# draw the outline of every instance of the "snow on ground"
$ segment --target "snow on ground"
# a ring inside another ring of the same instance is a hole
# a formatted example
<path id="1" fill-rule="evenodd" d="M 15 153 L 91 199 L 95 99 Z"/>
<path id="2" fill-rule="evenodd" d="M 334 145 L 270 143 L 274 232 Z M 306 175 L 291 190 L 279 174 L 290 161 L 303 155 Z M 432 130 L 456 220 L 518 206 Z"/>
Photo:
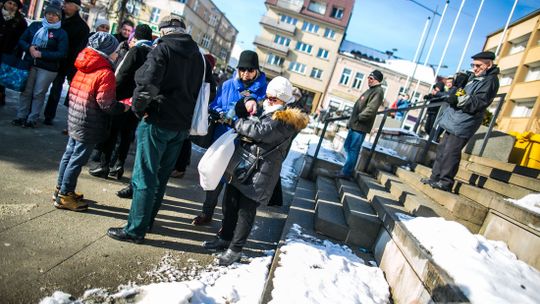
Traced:
<path id="1" fill-rule="evenodd" d="M 266 256 L 249 259 L 249 263 L 236 263 L 228 267 L 208 266 L 210 270 L 198 273 L 193 271 L 193 267 L 189 268 L 177 269 L 172 266 L 173 259 L 168 253 L 164 256 L 159 264 L 146 274 L 151 278 L 162 281 L 139 287 L 134 284 L 120 285 L 117 292 L 111 293 L 104 289 L 98 288 L 87 290 L 80 299 L 76 299 L 70 295 L 60 291 L 54 292 L 52 296 L 43 299 L 39 304 L 70 304 L 93 303 L 115 303 L 119 302 L 138 303 L 157 303 L 164 304 L 173 303 L 177 304 L 188 303 L 194 304 L 199 303 L 209 304 L 220 303 L 257 303 L 262 295 L 273 251 L 269 251 Z M 176 281 L 176 278 L 191 277 L 198 277 L 191 280 Z"/>
<path id="2" fill-rule="evenodd" d="M 389 287 L 380 268 L 365 265 L 363 260 L 354 254 L 347 246 L 335 244 L 327 240 L 323 241 L 302 233 L 301 227 L 295 224 L 287 237 L 285 245 L 281 247 L 279 267 L 275 271 L 273 282 L 272 303 L 389 303 L 390 296 Z"/>
<path id="3" fill-rule="evenodd" d="M 507 201 L 531 211 L 532 212 L 538 214 L 540 214 L 540 193 L 532 193 L 534 194 L 529 194 L 519 200 L 507 198 L 506 201 Z"/>
<path id="4" fill-rule="evenodd" d="M 403 214 L 399 214 L 400 220 L 404 222 L 407 228 L 432 255 L 435 263 L 445 269 L 466 296 L 474 303 L 540 303 L 540 272 L 516 258 L 515 254 L 509 251 L 505 243 L 500 241 L 486 240 L 483 236 L 471 234 L 465 227 L 458 223 L 440 218 L 428 218 L 418 217 L 414 218 Z"/>

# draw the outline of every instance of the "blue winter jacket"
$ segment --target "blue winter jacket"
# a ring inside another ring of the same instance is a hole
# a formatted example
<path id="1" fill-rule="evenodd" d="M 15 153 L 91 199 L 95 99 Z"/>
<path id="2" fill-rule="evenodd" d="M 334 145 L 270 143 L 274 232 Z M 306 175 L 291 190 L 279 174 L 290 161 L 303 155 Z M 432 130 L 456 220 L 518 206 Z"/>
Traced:
<path id="1" fill-rule="evenodd" d="M 53 29 L 49 30 L 49 39 L 45 48 L 37 48 L 41 53 L 42 57 L 35 59 L 31 57 L 29 50 L 34 36 L 42 26 L 42 21 L 36 21 L 31 24 L 22 35 L 19 41 L 19 45 L 26 54 L 23 59 L 35 66 L 53 72 L 57 72 L 59 68 L 60 62 L 66 58 L 69 45 L 68 44 L 68 37 L 66 33 L 63 29 Z"/>
<path id="2" fill-rule="evenodd" d="M 265 73 L 261 72 L 259 76 L 250 86 L 246 88 L 238 76 L 237 71 L 234 72 L 233 77 L 224 82 L 217 92 L 214 101 L 209 106 L 210 109 L 220 113 L 226 113 L 233 109 L 237 101 L 251 95 L 253 97 L 258 101 L 265 97 L 267 84 Z M 217 125 L 214 134 L 214 140 L 231 128 L 224 125 Z"/>

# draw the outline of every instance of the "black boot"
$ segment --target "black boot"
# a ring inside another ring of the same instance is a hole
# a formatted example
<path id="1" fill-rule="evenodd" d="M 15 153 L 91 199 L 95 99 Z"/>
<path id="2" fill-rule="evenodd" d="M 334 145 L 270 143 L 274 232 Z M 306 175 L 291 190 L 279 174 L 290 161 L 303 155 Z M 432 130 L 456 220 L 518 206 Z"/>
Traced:
<path id="1" fill-rule="evenodd" d="M 118 197 L 122 198 L 131 199 L 133 195 L 133 189 L 131 184 L 128 185 L 128 186 L 120 190 L 116 193 Z"/>
<path id="2" fill-rule="evenodd" d="M 109 170 L 108 166 L 103 167 L 99 166 L 97 167 L 89 170 L 89 174 L 96 177 L 107 178 L 109 174 Z"/>
<path id="3" fill-rule="evenodd" d="M 206 249 L 208 250 L 215 251 L 224 250 L 228 248 L 230 244 L 230 241 L 226 241 L 218 237 L 211 241 L 207 241 L 203 242 L 202 246 Z"/>
<path id="4" fill-rule="evenodd" d="M 110 167 L 109 175 L 115 177 L 116 177 L 117 180 L 119 180 L 122 178 L 124 171 L 123 163 L 119 162 L 117 162 L 115 166 L 111 168 Z"/>

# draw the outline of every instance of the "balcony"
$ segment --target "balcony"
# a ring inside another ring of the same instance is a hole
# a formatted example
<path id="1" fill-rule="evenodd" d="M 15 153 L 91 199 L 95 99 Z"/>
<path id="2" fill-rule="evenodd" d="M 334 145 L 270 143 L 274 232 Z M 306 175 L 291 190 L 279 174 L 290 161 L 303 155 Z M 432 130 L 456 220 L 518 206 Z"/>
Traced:
<path id="1" fill-rule="evenodd" d="M 302 9 L 304 2 L 303 0 L 277 0 L 277 6 L 294 12 L 299 13 Z"/>
<path id="2" fill-rule="evenodd" d="M 295 34 L 296 26 L 292 24 L 284 23 L 281 22 L 277 20 L 267 16 L 263 16 L 260 21 L 260 22 L 263 26 L 267 26 L 272 28 L 283 32 L 288 34 L 293 35 Z"/>
<path id="3" fill-rule="evenodd" d="M 268 74 L 268 72 L 270 72 L 269 74 L 281 75 L 283 70 L 284 69 L 280 66 L 273 65 L 271 64 L 265 63 L 261 65 L 264 71 Z"/>
<path id="4" fill-rule="evenodd" d="M 270 49 L 275 51 L 286 56 L 287 56 L 289 49 L 289 47 L 275 43 L 269 40 L 263 38 L 259 36 L 256 36 L 254 42 L 255 45 Z"/>

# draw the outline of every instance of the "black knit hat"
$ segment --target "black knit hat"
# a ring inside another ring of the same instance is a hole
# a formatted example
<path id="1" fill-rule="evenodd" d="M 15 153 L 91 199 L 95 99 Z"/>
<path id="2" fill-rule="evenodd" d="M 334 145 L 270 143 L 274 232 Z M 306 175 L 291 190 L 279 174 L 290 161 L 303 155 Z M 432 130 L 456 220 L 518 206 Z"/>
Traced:
<path id="1" fill-rule="evenodd" d="M 151 41 L 152 39 L 152 29 L 146 24 L 139 24 L 135 29 L 134 38 L 136 38 L 138 40 L 147 40 Z"/>
<path id="2" fill-rule="evenodd" d="M 60 18 L 62 18 L 62 10 L 61 3 L 58 1 L 51 1 L 46 7 L 44 12 L 45 14 L 50 13 L 57 15 Z"/>
<path id="3" fill-rule="evenodd" d="M 63 2 L 68 3 L 73 3 L 79 6 L 81 6 L 81 1 L 79 0 L 66 0 Z"/>
<path id="4" fill-rule="evenodd" d="M 257 53 L 253 51 L 248 50 L 241 52 L 237 68 L 246 68 L 259 69 L 259 61 Z"/>
<path id="5" fill-rule="evenodd" d="M 495 53 L 488 51 L 484 51 L 486 52 L 481 52 L 476 54 L 471 57 L 473 59 L 483 59 L 494 60 L 496 56 L 495 57 Z"/>
<path id="6" fill-rule="evenodd" d="M 380 82 L 382 82 L 383 78 L 383 74 L 379 70 L 375 70 L 371 72 L 369 76 L 371 76 L 375 79 Z"/>
<path id="7" fill-rule="evenodd" d="M 159 23 L 158 27 L 161 31 L 162 28 L 173 27 L 180 27 L 186 30 L 186 26 L 184 22 L 181 17 L 170 15 L 169 16 L 165 16 Z"/>
<path id="8" fill-rule="evenodd" d="M 437 83 L 433 85 L 433 89 L 438 88 L 440 92 L 444 91 L 444 87 L 445 87 L 444 83 L 440 82 L 437 82 Z"/>
<path id="9" fill-rule="evenodd" d="M 18 9 L 20 9 L 24 6 L 23 5 L 20 0 L 3 0 L 5 1 L 0 1 L 0 3 L 4 3 L 8 1 L 12 1 L 13 2 L 17 5 Z"/>

